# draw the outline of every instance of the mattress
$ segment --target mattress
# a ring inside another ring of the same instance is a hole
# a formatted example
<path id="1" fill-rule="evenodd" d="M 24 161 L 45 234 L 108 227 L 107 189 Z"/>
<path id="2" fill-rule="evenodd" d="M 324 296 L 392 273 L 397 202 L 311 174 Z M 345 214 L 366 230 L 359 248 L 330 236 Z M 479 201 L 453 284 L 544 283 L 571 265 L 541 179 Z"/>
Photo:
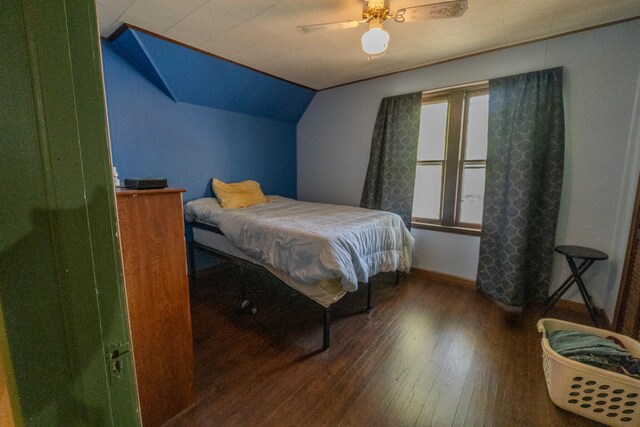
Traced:
<path id="1" fill-rule="evenodd" d="M 268 196 L 268 203 L 241 209 L 223 209 L 215 198 L 201 198 L 185 203 L 185 217 L 190 222 L 195 220 L 217 226 L 233 249 L 225 244 L 226 252 L 263 266 L 291 286 L 308 290 L 301 292 L 319 302 L 316 298 L 310 296 L 308 289 L 327 289 L 333 303 L 348 291 L 355 291 L 360 283 L 367 283 L 370 277 L 379 273 L 399 270 L 408 272 L 410 268 L 413 238 L 398 215 L 392 213 L 347 206 L 302 202 L 278 196 Z M 212 247 L 213 241 L 205 243 L 203 230 L 199 230 L 196 239 L 199 243 Z M 327 306 L 328 301 L 323 301 L 322 305 Z"/>
<path id="2" fill-rule="evenodd" d="M 226 254 L 252 263 L 263 267 L 280 280 L 286 284 L 324 307 L 328 307 L 342 298 L 346 293 L 337 279 L 324 280 L 313 283 L 303 283 L 294 279 L 286 273 L 267 265 L 261 264 L 259 261 L 252 258 L 232 243 L 223 235 L 210 230 L 194 227 L 193 230 L 194 240 L 200 244 Z"/>

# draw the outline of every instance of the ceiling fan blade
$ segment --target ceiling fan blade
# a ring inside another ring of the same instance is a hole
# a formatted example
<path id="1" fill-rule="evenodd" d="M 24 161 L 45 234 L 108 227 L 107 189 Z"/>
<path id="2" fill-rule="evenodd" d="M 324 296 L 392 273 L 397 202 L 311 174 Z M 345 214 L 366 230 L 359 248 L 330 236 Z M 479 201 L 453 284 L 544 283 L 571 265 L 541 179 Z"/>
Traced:
<path id="1" fill-rule="evenodd" d="M 335 30 L 355 28 L 365 21 L 350 20 L 346 21 L 330 23 L 317 24 L 298 26 L 296 27 L 297 31 L 305 34 L 317 31 L 326 30 Z"/>
<path id="2" fill-rule="evenodd" d="M 450 1 L 438 3 L 417 6 L 404 8 L 398 10 L 392 18 L 397 22 L 411 22 L 426 19 L 449 18 L 458 17 L 462 15 L 468 7 L 467 0 L 456 0 L 454 1 Z"/>

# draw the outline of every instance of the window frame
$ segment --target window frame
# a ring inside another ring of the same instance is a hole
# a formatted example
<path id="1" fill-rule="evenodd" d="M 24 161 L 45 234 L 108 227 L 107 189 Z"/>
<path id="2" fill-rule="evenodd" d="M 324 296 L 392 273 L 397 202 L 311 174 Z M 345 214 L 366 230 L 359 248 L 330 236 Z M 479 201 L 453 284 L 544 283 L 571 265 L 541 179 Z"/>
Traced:
<path id="1" fill-rule="evenodd" d="M 416 228 L 470 235 L 481 235 L 482 224 L 464 223 L 459 221 L 460 211 L 460 199 L 462 188 L 462 180 L 465 164 L 481 164 L 486 167 L 486 159 L 465 159 L 466 142 L 469 108 L 468 99 L 473 96 L 488 94 L 488 81 L 422 92 L 422 105 L 444 100 L 448 100 L 448 107 L 445 143 L 445 151 L 444 160 L 417 160 L 416 166 L 442 164 L 440 219 L 412 217 L 412 226 Z"/>

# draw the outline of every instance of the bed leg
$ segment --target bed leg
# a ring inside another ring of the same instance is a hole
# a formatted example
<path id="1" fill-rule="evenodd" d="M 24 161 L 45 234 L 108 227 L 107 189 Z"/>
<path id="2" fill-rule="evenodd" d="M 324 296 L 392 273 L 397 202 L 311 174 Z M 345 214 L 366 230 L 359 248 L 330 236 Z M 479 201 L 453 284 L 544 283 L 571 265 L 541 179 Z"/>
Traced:
<path id="1" fill-rule="evenodd" d="M 400 281 L 400 271 L 398 270 L 396 270 L 395 275 L 395 285 L 398 285 Z"/>
<path id="2" fill-rule="evenodd" d="M 197 273 L 195 261 L 195 247 L 194 242 L 189 242 L 188 248 L 189 256 L 188 255 L 189 260 L 188 265 L 189 281 L 192 286 L 195 285 L 197 278 Z"/>
<path id="3" fill-rule="evenodd" d="M 322 350 L 324 351 L 328 349 L 330 345 L 330 313 L 331 309 L 332 308 L 328 307 L 324 309 L 323 328 L 323 346 Z"/>
<path id="4" fill-rule="evenodd" d="M 367 312 L 371 312 L 373 308 L 372 305 L 372 283 L 371 278 L 367 283 L 367 304 L 365 310 Z"/>
<path id="5" fill-rule="evenodd" d="M 241 294 L 241 299 L 244 303 L 247 299 L 246 285 L 245 268 L 243 264 L 239 264 L 240 270 Z"/>

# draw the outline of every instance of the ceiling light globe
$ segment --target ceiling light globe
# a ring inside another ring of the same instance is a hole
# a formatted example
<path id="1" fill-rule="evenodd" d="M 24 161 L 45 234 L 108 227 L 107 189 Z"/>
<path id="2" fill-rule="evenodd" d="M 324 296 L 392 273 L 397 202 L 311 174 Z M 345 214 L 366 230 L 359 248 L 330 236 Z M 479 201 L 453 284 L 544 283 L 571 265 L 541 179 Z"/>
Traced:
<path id="1" fill-rule="evenodd" d="M 389 35 L 384 29 L 376 27 L 370 29 L 365 33 L 363 35 L 361 39 L 362 44 L 362 48 L 364 52 L 370 55 L 374 55 L 382 53 L 387 49 L 389 40 Z"/>

